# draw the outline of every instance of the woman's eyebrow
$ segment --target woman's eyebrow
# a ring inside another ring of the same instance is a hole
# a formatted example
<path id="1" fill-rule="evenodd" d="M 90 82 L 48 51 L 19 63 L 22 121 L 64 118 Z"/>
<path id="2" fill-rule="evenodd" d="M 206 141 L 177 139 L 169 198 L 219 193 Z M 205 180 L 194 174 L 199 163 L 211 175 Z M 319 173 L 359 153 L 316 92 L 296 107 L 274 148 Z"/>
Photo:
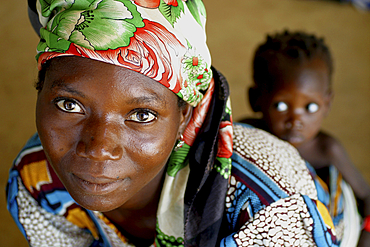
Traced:
<path id="1" fill-rule="evenodd" d="M 58 80 L 53 81 L 50 87 L 51 90 L 53 91 L 57 89 L 60 90 L 62 90 L 69 93 L 80 96 L 81 97 L 86 98 L 86 96 L 81 92 L 71 87 L 70 88 L 66 82 L 62 79 L 58 79 Z"/>
<path id="2" fill-rule="evenodd" d="M 127 101 L 127 104 L 135 104 L 152 103 L 166 103 L 165 100 L 160 97 L 159 96 L 159 95 L 155 93 L 151 93 L 148 95 L 140 96 L 132 98 Z"/>

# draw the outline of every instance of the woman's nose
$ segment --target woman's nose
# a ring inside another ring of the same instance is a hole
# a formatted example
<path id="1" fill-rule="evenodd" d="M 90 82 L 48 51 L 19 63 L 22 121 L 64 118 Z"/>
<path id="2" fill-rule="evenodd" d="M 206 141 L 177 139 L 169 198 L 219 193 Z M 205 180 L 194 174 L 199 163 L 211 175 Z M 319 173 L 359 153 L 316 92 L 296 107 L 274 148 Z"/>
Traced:
<path id="1" fill-rule="evenodd" d="M 119 128 L 116 124 L 105 121 L 91 121 L 85 125 L 81 134 L 80 135 L 80 139 L 77 145 L 76 150 L 78 156 L 91 159 L 97 161 L 114 160 L 118 160 L 122 158 L 123 150 L 121 143 L 120 132 Z"/>

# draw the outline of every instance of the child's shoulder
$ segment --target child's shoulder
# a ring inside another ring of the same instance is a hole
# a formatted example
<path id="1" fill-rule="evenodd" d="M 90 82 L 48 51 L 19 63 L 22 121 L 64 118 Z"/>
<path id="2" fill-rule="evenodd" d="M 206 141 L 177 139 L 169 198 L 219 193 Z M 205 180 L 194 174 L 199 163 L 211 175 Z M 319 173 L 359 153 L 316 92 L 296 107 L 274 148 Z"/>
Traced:
<path id="1" fill-rule="evenodd" d="M 333 160 L 335 159 L 342 154 L 345 150 L 340 141 L 331 135 L 323 131 L 320 131 L 317 137 L 317 138 L 316 142 L 318 147 L 328 159 Z"/>
<path id="2" fill-rule="evenodd" d="M 327 167 L 336 163 L 338 159 L 342 156 L 341 153 L 346 153 L 343 147 L 337 139 L 326 132 L 320 131 L 319 133 L 313 140 L 297 148 L 302 157 L 312 165 L 316 169 Z"/>

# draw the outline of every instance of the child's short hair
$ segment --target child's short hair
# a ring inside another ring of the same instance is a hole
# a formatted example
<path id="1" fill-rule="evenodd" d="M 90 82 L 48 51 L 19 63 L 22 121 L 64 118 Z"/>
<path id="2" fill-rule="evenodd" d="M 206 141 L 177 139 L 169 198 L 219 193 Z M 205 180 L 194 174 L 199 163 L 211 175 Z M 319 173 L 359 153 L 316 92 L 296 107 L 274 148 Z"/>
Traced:
<path id="1" fill-rule="evenodd" d="M 277 66 L 279 62 L 285 61 L 290 61 L 298 64 L 316 58 L 322 59 L 327 65 L 330 79 L 333 71 L 333 64 L 331 54 L 323 38 L 318 38 L 314 35 L 298 31 L 296 32 L 290 32 L 286 30 L 280 33 L 276 33 L 275 35 L 267 35 L 266 41 L 258 47 L 255 53 L 253 61 L 253 78 L 256 85 L 262 86 L 261 84 L 271 82 L 273 81 L 270 74 L 269 67 L 273 65 Z"/>

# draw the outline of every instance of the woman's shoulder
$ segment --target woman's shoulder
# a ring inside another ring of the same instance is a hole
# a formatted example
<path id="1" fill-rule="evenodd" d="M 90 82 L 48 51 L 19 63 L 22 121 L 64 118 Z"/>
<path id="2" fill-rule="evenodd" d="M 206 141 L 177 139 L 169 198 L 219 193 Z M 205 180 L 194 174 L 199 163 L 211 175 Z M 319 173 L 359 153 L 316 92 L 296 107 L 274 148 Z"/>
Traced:
<path id="1" fill-rule="evenodd" d="M 73 199 L 66 190 L 49 164 L 37 133 L 31 137 L 15 159 L 9 173 L 9 177 L 7 187 L 7 208 L 23 234 L 32 246 L 54 246 L 58 245 L 79 246 L 90 246 L 93 240 L 92 234 L 85 230 L 87 229 L 95 233 L 94 226 L 86 211 L 74 203 Z"/>
<path id="2" fill-rule="evenodd" d="M 8 197 L 8 202 L 9 204 L 12 197 L 14 199 L 20 195 L 19 193 L 22 187 L 23 189 L 23 194 L 31 198 L 41 205 L 47 210 L 54 213 L 58 213 L 64 210 L 63 208 L 65 204 L 73 205 L 73 200 L 66 191 L 63 185 L 48 162 L 40 140 L 37 133 L 31 137 L 17 156 L 10 171 L 7 189 Z"/>
<path id="3" fill-rule="evenodd" d="M 28 161 L 30 157 L 28 156 L 39 156 L 40 152 L 43 153 L 43 148 L 41 144 L 41 142 L 37 133 L 31 136 L 31 137 L 26 143 L 22 149 L 19 153 L 14 161 L 14 165 L 17 166 L 23 161 L 23 163 L 26 159 Z M 44 155 L 43 158 L 45 158 Z"/>
<path id="4" fill-rule="evenodd" d="M 306 195 L 316 200 L 317 195 L 314 182 L 307 168 L 306 163 L 301 157 L 296 149 L 287 142 L 281 140 L 267 132 L 246 124 L 235 123 L 234 126 L 233 149 L 232 164 L 233 168 L 232 172 L 244 180 L 259 181 L 255 185 L 261 190 L 271 190 L 271 192 L 278 199 L 298 193 Z"/>
<path id="5" fill-rule="evenodd" d="M 233 123 L 233 137 L 234 151 L 238 152 L 243 153 L 243 149 L 247 146 L 249 150 L 253 150 L 257 154 L 261 154 L 272 156 L 274 151 L 278 151 L 279 156 L 283 155 L 292 155 L 296 158 L 301 159 L 298 152 L 292 145 L 261 129 L 245 123 Z M 280 152 L 278 148 L 283 148 L 284 152 Z M 288 152 L 288 154 L 285 153 Z"/>

